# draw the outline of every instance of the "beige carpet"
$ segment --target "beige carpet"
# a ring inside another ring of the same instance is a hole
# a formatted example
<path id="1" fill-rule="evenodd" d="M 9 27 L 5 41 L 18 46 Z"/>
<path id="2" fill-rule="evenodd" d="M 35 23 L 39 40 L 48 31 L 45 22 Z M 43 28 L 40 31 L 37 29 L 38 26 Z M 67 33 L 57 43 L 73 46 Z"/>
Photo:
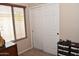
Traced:
<path id="1" fill-rule="evenodd" d="M 32 49 L 27 51 L 20 55 L 21 56 L 55 56 L 53 55 L 40 50 L 34 48 Z"/>

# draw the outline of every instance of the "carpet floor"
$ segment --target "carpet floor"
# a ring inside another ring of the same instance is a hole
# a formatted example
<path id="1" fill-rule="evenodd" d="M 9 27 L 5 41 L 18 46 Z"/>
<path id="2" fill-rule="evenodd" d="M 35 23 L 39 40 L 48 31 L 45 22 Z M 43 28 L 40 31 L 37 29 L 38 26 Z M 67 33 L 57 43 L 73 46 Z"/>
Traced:
<path id="1" fill-rule="evenodd" d="M 19 55 L 20 56 L 55 56 L 51 54 L 50 54 L 38 49 L 32 48 L 34 49 L 31 49 Z"/>

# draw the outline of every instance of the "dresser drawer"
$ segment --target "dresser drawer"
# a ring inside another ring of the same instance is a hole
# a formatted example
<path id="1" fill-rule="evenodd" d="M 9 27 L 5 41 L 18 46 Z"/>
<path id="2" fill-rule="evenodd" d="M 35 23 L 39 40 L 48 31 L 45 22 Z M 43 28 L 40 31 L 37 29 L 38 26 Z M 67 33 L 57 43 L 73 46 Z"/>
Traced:
<path id="1" fill-rule="evenodd" d="M 17 50 L 17 45 L 14 45 L 7 48 L 4 48 L 4 49 L 0 51 L 0 56 L 17 56 L 18 55 Z"/>

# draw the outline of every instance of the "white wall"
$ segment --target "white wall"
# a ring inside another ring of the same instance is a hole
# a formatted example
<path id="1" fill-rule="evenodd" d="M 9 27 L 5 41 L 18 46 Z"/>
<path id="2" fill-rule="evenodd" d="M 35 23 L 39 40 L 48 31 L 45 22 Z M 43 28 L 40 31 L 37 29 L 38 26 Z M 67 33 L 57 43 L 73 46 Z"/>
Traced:
<path id="1" fill-rule="evenodd" d="M 78 27 L 79 23 L 79 4 L 75 3 L 77 4 L 60 4 L 60 8 L 59 6 L 60 10 L 59 9 L 60 13 L 60 38 L 65 39 L 63 40 L 68 39 L 74 41 L 79 42 L 79 25 Z M 29 22 L 30 22 L 28 16 L 29 18 L 28 11 L 28 7 L 26 11 L 27 17 L 26 15 L 27 21 L 26 19 L 27 25 L 27 30 L 28 34 L 27 32 L 28 36 L 27 39 L 22 40 L 17 42 L 18 46 L 18 51 L 19 53 L 23 52 L 23 51 L 28 49 L 32 47 L 31 39 L 32 35 L 31 37 L 31 31 L 30 33 L 31 27 L 29 26 L 31 26 Z M 32 5 L 40 5 L 38 4 L 31 4 L 30 7 L 32 7 Z M 26 4 L 21 4 L 24 5 L 28 5 Z"/>
<path id="2" fill-rule="evenodd" d="M 77 3 L 68 3 L 70 4 L 66 3 L 64 4 L 60 4 L 60 38 L 64 39 L 68 39 L 72 41 L 79 42 L 79 4 Z"/>

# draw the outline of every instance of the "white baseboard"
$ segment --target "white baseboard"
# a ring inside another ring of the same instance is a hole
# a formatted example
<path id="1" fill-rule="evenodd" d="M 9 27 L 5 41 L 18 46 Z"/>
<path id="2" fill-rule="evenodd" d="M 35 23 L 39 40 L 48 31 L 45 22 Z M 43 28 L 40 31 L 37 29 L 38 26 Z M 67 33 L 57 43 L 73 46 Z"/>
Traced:
<path id="1" fill-rule="evenodd" d="M 34 47 L 30 47 L 30 48 L 24 50 L 20 52 L 18 52 L 18 56 L 19 55 L 33 48 Z"/>

